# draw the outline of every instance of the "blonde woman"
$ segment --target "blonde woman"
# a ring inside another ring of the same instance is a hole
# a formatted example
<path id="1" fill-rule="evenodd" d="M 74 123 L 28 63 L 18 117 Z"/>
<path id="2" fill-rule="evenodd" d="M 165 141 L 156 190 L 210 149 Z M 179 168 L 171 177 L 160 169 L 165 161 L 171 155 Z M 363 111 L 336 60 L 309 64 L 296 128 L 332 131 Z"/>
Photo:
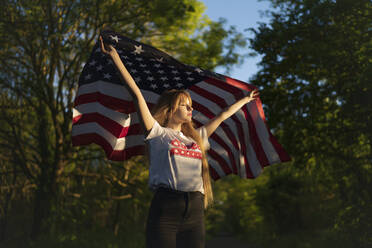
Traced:
<path id="1" fill-rule="evenodd" d="M 178 248 L 183 247 L 204 248 L 205 241 L 204 211 L 213 201 L 213 194 L 206 155 L 206 151 L 209 147 L 208 138 L 224 120 L 232 115 L 244 105 L 253 100 L 259 95 L 256 91 L 238 101 L 204 125 L 196 130 L 192 125 L 192 100 L 188 92 L 184 90 L 170 90 L 163 93 L 151 113 L 136 83 L 122 62 L 115 48 L 110 45 L 106 46 L 100 36 L 102 51 L 110 56 L 132 94 L 143 127 L 145 131 L 145 141 L 147 145 L 150 164 L 149 169 L 149 187 L 154 193 L 147 220 L 146 229 L 146 248 Z"/>

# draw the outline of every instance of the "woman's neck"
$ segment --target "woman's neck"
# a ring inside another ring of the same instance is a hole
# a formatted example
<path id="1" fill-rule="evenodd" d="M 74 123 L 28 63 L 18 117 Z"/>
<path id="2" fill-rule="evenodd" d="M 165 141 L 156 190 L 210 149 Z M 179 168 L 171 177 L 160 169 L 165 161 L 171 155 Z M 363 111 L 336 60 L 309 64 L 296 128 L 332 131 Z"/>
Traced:
<path id="1" fill-rule="evenodd" d="M 182 123 L 168 122 L 167 127 L 172 129 L 176 131 L 181 131 L 181 129 Z"/>

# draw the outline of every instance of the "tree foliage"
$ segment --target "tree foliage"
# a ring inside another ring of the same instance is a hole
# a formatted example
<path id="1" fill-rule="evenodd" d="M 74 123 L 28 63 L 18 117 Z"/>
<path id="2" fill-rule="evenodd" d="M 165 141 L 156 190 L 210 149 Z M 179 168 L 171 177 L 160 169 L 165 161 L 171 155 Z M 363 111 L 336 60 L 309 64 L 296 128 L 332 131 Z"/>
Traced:
<path id="1" fill-rule="evenodd" d="M 118 232 L 128 231 L 125 237 L 133 241 L 136 233 L 142 235 L 144 208 L 148 206 L 150 197 L 146 185 L 146 164 L 142 157 L 123 163 L 113 163 L 106 161 L 99 147 L 72 148 L 71 143 L 71 124 L 73 100 L 76 90 L 79 75 L 103 26 L 107 25 L 131 38 L 151 44 L 185 61 L 209 70 L 219 65 L 230 66 L 241 59 L 234 49 L 245 44 L 245 39 L 233 28 L 227 28 L 223 22 L 213 22 L 203 14 L 204 6 L 196 0 L 143 1 L 133 0 L 114 1 L 84 0 L 47 1 L 5 0 L 1 4 L 0 23 L 0 65 L 1 113 L 0 117 L 1 191 L 0 199 L 1 227 L 0 239 L 10 245 L 15 240 L 26 242 L 28 235 L 35 241 L 43 237 L 50 237 L 53 247 L 59 244 L 88 246 L 83 242 L 92 242 L 88 237 L 78 237 L 79 228 L 88 227 L 91 236 L 107 229 L 112 235 L 113 244 Z"/>
<path id="2" fill-rule="evenodd" d="M 268 240 L 270 245 L 274 239 L 278 247 L 369 247 L 372 243 L 371 223 L 372 213 L 372 157 L 371 146 L 372 138 L 370 109 L 372 109 L 371 59 L 372 45 L 372 2 L 367 0 L 342 0 L 338 1 L 324 0 L 271 0 L 275 10 L 270 13 L 271 20 L 268 24 L 263 23 L 256 29 L 251 29 L 255 36 L 250 40 L 252 49 L 261 54 L 260 69 L 251 81 L 261 88 L 261 97 L 265 105 L 265 111 L 269 125 L 293 158 L 292 163 L 270 168 L 262 175 L 268 178 L 268 182 L 263 185 L 253 182 L 251 209 L 258 209 L 254 216 L 261 216 L 261 230 L 256 231 L 245 222 L 238 230 L 247 229 L 241 233 L 261 233 L 261 235 L 249 235 Z"/>

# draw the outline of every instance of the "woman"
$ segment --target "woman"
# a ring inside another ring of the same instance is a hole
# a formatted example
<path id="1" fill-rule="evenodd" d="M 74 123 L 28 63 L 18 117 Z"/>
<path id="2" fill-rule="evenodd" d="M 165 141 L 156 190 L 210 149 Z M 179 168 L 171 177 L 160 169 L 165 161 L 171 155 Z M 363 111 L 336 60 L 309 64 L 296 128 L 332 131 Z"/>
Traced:
<path id="1" fill-rule="evenodd" d="M 204 211 L 213 201 L 213 196 L 205 150 L 209 147 L 208 138 L 224 120 L 232 115 L 244 105 L 258 97 L 257 91 L 253 91 L 250 95 L 239 100 L 199 129 L 194 129 L 192 122 L 192 101 L 188 92 L 183 90 L 171 90 L 162 94 L 151 113 L 140 90 L 122 62 L 115 48 L 111 45 L 105 46 L 100 36 L 102 51 L 110 56 L 132 94 L 143 127 L 145 131 L 145 141 L 147 145 L 150 164 L 149 171 L 149 186 L 155 193 L 150 208 L 146 226 L 146 247 L 167 248 L 185 247 L 200 248 L 204 247 L 205 240 Z"/>

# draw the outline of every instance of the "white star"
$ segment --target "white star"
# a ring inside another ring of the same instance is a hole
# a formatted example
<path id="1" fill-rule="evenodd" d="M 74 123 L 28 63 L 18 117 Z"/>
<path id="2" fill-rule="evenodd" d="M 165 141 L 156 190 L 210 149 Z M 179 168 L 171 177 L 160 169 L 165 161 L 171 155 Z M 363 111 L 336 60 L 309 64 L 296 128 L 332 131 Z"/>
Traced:
<path id="1" fill-rule="evenodd" d="M 100 65 L 96 67 L 97 71 L 99 71 L 103 69 L 103 67 L 104 66 Z"/>
<path id="2" fill-rule="evenodd" d="M 177 83 L 176 86 L 180 88 L 181 87 L 184 85 L 181 83 Z"/>
<path id="3" fill-rule="evenodd" d="M 142 61 L 143 59 L 139 57 L 137 57 L 136 60 L 138 61 Z"/>
<path id="4" fill-rule="evenodd" d="M 150 87 L 154 89 L 158 87 L 156 84 L 151 84 Z"/>
<path id="5" fill-rule="evenodd" d="M 142 45 L 136 46 L 135 44 L 135 51 L 132 52 L 135 54 L 140 54 L 145 51 L 142 49 Z"/>
<path id="6" fill-rule="evenodd" d="M 90 66 L 94 66 L 96 63 L 95 59 L 94 61 L 93 59 L 89 64 Z"/>
<path id="7" fill-rule="evenodd" d="M 144 64 L 140 64 L 140 67 L 146 67 L 148 65 Z"/>
<path id="8" fill-rule="evenodd" d="M 108 64 L 113 64 L 113 61 L 112 60 L 108 60 Z"/>
<path id="9" fill-rule="evenodd" d="M 185 73 L 189 75 L 192 74 L 192 72 L 188 72 L 188 71 Z"/>
<path id="10" fill-rule="evenodd" d="M 175 66 L 171 65 L 167 66 L 170 68 L 175 68 Z"/>
<path id="11" fill-rule="evenodd" d="M 178 81 L 182 79 L 179 77 L 174 77 L 174 80 Z"/>
<path id="12" fill-rule="evenodd" d="M 126 62 L 126 64 L 130 66 L 134 64 L 131 62 Z"/>
<path id="13" fill-rule="evenodd" d="M 148 70 L 145 70 L 144 73 L 148 74 L 152 73 Z"/>
<path id="14" fill-rule="evenodd" d="M 125 55 L 124 55 L 122 56 L 121 57 L 121 58 L 128 59 L 129 59 L 129 57 Z"/>
<path id="15" fill-rule="evenodd" d="M 163 81 L 165 81 L 169 78 L 165 77 L 162 77 L 160 79 Z"/>
<path id="16" fill-rule="evenodd" d="M 154 77 L 150 76 L 151 77 L 147 77 L 147 80 L 152 81 L 154 80 Z"/>
<path id="17" fill-rule="evenodd" d="M 101 52 L 101 50 L 99 46 L 95 51 L 97 54 L 97 52 Z"/>
<path id="18" fill-rule="evenodd" d="M 157 72 L 161 74 L 165 73 L 164 72 L 164 70 L 158 70 Z"/>
<path id="19" fill-rule="evenodd" d="M 138 70 L 134 69 L 129 70 L 132 72 L 130 73 L 137 73 L 137 71 Z"/>
<path id="20" fill-rule="evenodd" d="M 195 71 L 199 73 L 203 72 L 200 68 L 196 68 Z"/>
<path id="21" fill-rule="evenodd" d="M 141 78 L 139 77 L 135 77 L 135 82 L 137 82 L 141 81 Z"/>
<path id="22" fill-rule="evenodd" d="M 163 62 L 163 57 L 156 59 L 157 61 L 162 62 Z"/>
<path id="23" fill-rule="evenodd" d="M 195 79 L 191 77 L 188 77 L 187 80 L 192 81 Z"/>
<path id="24" fill-rule="evenodd" d="M 174 74 L 178 74 L 179 72 L 176 70 L 175 70 L 170 71 Z"/>
<path id="25" fill-rule="evenodd" d="M 91 79 L 91 74 L 87 74 L 85 77 L 85 80 L 87 80 Z"/>
<path id="26" fill-rule="evenodd" d="M 110 79 L 112 77 L 109 73 L 105 73 L 104 76 L 104 78 Z"/>
<path id="27" fill-rule="evenodd" d="M 110 37 L 111 39 L 116 41 L 117 44 L 120 38 L 119 37 L 115 35 L 115 36 L 110 35 Z"/>
<path id="28" fill-rule="evenodd" d="M 167 83 L 163 85 L 163 87 L 168 88 L 171 86 Z"/>
<path id="29" fill-rule="evenodd" d="M 155 64 L 154 66 L 158 68 L 162 65 L 159 64 Z"/>

